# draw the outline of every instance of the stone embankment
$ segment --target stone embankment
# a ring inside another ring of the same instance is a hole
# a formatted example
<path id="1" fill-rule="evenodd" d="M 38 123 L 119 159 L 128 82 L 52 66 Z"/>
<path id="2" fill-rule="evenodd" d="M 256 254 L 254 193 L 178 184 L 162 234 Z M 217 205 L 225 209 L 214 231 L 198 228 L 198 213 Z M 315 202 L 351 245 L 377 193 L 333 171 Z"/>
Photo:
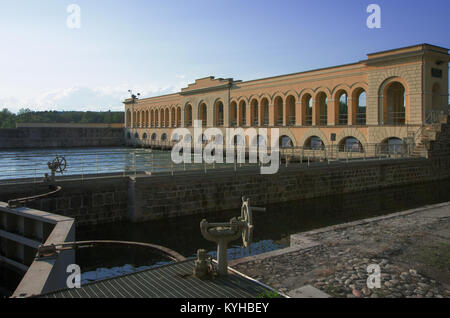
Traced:
<path id="1" fill-rule="evenodd" d="M 291 236 L 291 247 L 286 249 L 234 261 L 230 265 L 242 272 L 289 295 L 295 295 L 294 291 L 305 285 L 311 285 L 333 297 L 410 298 L 450 298 L 450 202 L 389 215 L 320 229 Z M 373 272 L 369 273 L 367 267 L 372 264 L 378 265 L 380 269 L 380 288 L 368 289 L 367 280 Z"/>

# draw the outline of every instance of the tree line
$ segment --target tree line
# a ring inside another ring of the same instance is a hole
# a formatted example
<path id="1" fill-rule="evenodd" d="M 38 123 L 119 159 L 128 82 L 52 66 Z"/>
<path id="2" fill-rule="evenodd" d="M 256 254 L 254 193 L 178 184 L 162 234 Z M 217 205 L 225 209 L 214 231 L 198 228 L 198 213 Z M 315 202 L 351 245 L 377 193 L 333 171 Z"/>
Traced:
<path id="1" fill-rule="evenodd" d="M 22 109 L 16 114 L 10 111 L 5 107 L 0 113 L 0 128 L 15 128 L 17 123 L 109 123 L 124 123 L 124 112 L 115 112 L 111 111 L 101 112 L 94 112 L 88 111 L 84 112 L 80 111 L 32 111 L 29 109 Z"/>

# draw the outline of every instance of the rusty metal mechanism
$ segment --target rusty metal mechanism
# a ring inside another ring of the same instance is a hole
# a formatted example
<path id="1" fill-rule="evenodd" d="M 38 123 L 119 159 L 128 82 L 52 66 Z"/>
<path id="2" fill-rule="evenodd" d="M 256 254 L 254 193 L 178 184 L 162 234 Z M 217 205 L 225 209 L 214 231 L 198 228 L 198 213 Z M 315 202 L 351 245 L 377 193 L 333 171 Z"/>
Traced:
<path id="1" fill-rule="evenodd" d="M 40 260 L 54 258 L 58 256 L 58 252 L 62 251 L 75 249 L 80 248 L 89 248 L 96 247 L 100 245 L 117 245 L 134 246 L 154 249 L 160 254 L 174 261 L 183 261 L 187 259 L 182 255 L 177 252 L 163 246 L 148 243 L 136 242 L 123 241 L 105 240 L 94 240 L 92 241 L 88 241 L 66 242 L 57 244 L 45 245 L 39 245 L 36 258 Z"/>
<path id="2" fill-rule="evenodd" d="M 32 202 L 55 194 L 62 190 L 62 187 L 54 184 L 56 180 L 55 177 L 55 173 L 60 173 L 61 175 L 65 171 L 67 166 L 67 162 L 64 156 L 56 156 L 52 162 L 48 162 L 47 165 L 51 172 L 51 177 L 46 173 L 43 180 L 44 184 L 48 184 L 50 191 L 42 194 L 26 197 L 14 199 L 8 201 L 8 208 L 16 208 L 22 206 L 28 202 Z"/>
<path id="3" fill-rule="evenodd" d="M 253 227 L 252 211 L 264 211 L 267 209 L 263 208 L 251 207 L 249 198 L 242 197 L 241 217 L 236 218 L 232 218 L 229 223 L 208 223 L 205 219 L 201 221 L 200 226 L 203 237 L 208 240 L 217 243 L 217 251 L 218 273 L 220 275 L 228 275 L 228 268 L 227 249 L 228 243 L 241 237 L 243 242 L 244 247 L 250 248 L 254 226 Z"/>

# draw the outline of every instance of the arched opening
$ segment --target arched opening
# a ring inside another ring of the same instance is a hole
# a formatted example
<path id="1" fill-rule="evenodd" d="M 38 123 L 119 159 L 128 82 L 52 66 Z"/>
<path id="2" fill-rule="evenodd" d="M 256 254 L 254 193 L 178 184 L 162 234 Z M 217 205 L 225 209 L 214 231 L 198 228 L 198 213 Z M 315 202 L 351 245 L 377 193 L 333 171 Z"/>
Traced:
<path id="1" fill-rule="evenodd" d="M 174 133 L 173 135 L 172 133 L 171 140 L 173 142 L 178 142 L 180 140 L 180 136 L 176 133 Z"/>
<path id="2" fill-rule="evenodd" d="M 134 135 L 135 140 L 136 139 L 139 139 L 139 134 L 136 132 Z"/>
<path id="3" fill-rule="evenodd" d="M 186 143 L 192 143 L 192 136 L 190 134 L 186 134 L 183 138 L 183 142 Z"/>
<path id="4" fill-rule="evenodd" d="M 144 133 L 142 137 L 143 140 L 146 140 L 148 137 L 147 133 Z"/>
<path id="5" fill-rule="evenodd" d="M 251 102 L 251 125 L 256 126 L 258 126 L 258 101 L 255 99 L 254 98 Z"/>
<path id="6" fill-rule="evenodd" d="M 131 127 L 131 111 L 129 110 L 127 110 L 126 117 L 126 127 L 129 128 Z"/>
<path id="7" fill-rule="evenodd" d="M 312 125 L 313 111 L 313 99 L 311 95 L 312 94 L 306 94 L 302 96 L 302 103 L 301 101 L 302 107 L 302 118 L 303 116 L 302 124 L 306 126 L 310 126 Z"/>
<path id="8" fill-rule="evenodd" d="M 145 115 L 145 127 L 148 128 L 149 126 L 149 112 L 150 111 L 146 110 Z"/>
<path id="9" fill-rule="evenodd" d="M 353 106 L 353 116 L 352 121 L 354 124 L 361 125 L 365 125 L 367 121 L 367 110 L 366 112 L 367 106 L 367 96 L 366 92 L 363 88 L 359 88 L 354 91 L 352 96 Z"/>
<path id="10" fill-rule="evenodd" d="M 247 114 L 246 107 L 246 103 L 245 101 L 241 101 L 239 104 L 239 110 L 240 114 L 239 118 L 240 122 L 239 125 L 241 126 L 245 126 L 246 124 L 246 112 Z"/>
<path id="11" fill-rule="evenodd" d="M 165 127 L 165 113 L 164 109 L 161 109 L 160 112 L 160 127 Z"/>
<path id="12" fill-rule="evenodd" d="M 305 149 L 317 150 L 321 150 L 324 149 L 324 143 L 320 137 L 315 136 L 311 136 L 305 141 L 304 146 Z"/>
<path id="13" fill-rule="evenodd" d="M 208 141 L 207 137 L 203 134 L 197 139 L 199 139 L 199 143 L 200 142 L 204 145 L 206 145 Z"/>
<path id="14" fill-rule="evenodd" d="M 176 111 L 176 127 L 180 127 L 181 125 L 181 107 L 178 107 Z"/>
<path id="15" fill-rule="evenodd" d="M 401 154 L 405 152 L 406 150 L 406 145 L 403 140 L 397 137 L 391 137 L 386 139 L 380 144 L 378 150 L 377 148 L 378 153 L 387 154 Z"/>
<path id="16" fill-rule="evenodd" d="M 204 103 L 202 103 L 199 108 L 199 120 L 203 121 L 202 122 L 202 126 L 206 126 L 207 124 L 207 105 Z"/>
<path id="17" fill-rule="evenodd" d="M 233 142 L 234 146 L 243 146 L 244 144 L 244 137 L 243 139 L 242 135 L 235 135 L 233 139 Z"/>
<path id="18" fill-rule="evenodd" d="M 230 105 L 230 123 L 231 127 L 236 127 L 238 125 L 237 118 L 237 104 L 234 100 Z"/>
<path id="19" fill-rule="evenodd" d="M 335 103 L 336 103 L 335 111 L 336 109 L 337 119 L 336 123 L 339 125 L 347 125 L 348 123 L 348 96 L 345 90 L 341 90 L 336 93 Z"/>
<path id="20" fill-rule="evenodd" d="M 274 122 L 275 126 L 283 126 L 283 99 L 279 96 L 277 96 L 274 101 Z"/>
<path id="21" fill-rule="evenodd" d="M 166 135 L 168 134 L 164 133 L 161 135 L 161 141 L 165 142 L 166 141 L 167 141 L 168 136 Z"/>
<path id="22" fill-rule="evenodd" d="M 176 125 L 176 113 L 175 108 L 172 108 L 171 111 L 171 127 L 175 127 Z"/>
<path id="23" fill-rule="evenodd" d="M 390 83 L 385 87 L 383 97 L 384 95 L 384 103 L 383 107 L 384 123 L 386 124 L 399 125 L 405 124 L 406 120 L 406 94 L 405 87 L 399 81 L 394 81 Z"/>
<path id="24" fill-rule="evenodd" d="M 316 124 L 321 125 L 327 125 L 328 121 L 328 107 L 327 102 L 328 104 L 328 99 L 326 93 L 322 92 L 321 92 L 317 94 L 315 103 L 316 111 Z"/>
<path id="25" fill-rule="evenodd" d="M 155 110 L 155 127 L 159 127 L 159 110 Z"/>
<path id="26" fill-rule="evenodd" d="M 185 108 L 185 126 L 187 127 L 191 127 L 192 125 L 192 107 L 189 103 Z"/>
<path id="27" fill-rule="evenodd" d="M 261 119 L 260 126 L 268 126 L 269 124 L 269 103 L 267 98 L 263 98 L 261 101 L 260 109 L 260 113 Z"/>
<path id="28" fill-rule="evenodd" d="M 267 145 L 267 141 L 265 137 L 262 135 L 258 135 L 253 139 L 252 144 L 252 146 L 257 147 L 255 146 L 261 147 L 265 147 Z"/>
<path id="29" fill-rule="evenodd" d="M 223 145 L 224 143 L 224 139 L 222 135 L 220 134 L 218 134 L 214 136 L 214 143 L 218 145 Z"/>
<path id="30" fill-rule="evenodd" d="M 339 151 L 342 152 L 365 152 L 361 143 L 357 138 L 350 136 L 345 138 L 339 143 Z"/>
<path id="31" fill-rule="evenodd" d="M 129 131 L 127 134 L 127 139 L 131 139 L 131 135 Z"/>
<path id="32" fill-rule="evenodd" d="M 138 111 L 137 114 L 137 128 L 140 128 L 141 123 L 140 118 L 140 111 Z"/>
<path id="33" fill-rule="evenodd" d="M 167 107 L 165 110 L 165 127 L 169 127 L 169 110 Z"/>
<path id="34" fill-rule="evenodd" d="M 289 136 L 284 135 L 279 138 L 279 147 L 283 149 L 288 148 L 292 148 L 294 147 L 294 143 L 293 142 Z"/>
<path id="35" fill-rule="evenodd" d="M 137 112 L 135 111 L 133 111 L 133 127 L 137 127 Z"/>
<path id="36" fill-rule="evenodd" d="M 158 137 L 156 133 L 153 133 L 151 136 L 151 140 L 154 141 L 156 141 Z"/>
<path id="37" fill-rule="evenodd" d="M 150 119 L 151 127 L 154 127 L 155 125 L 155 117 L 154 110 L 151 110 L 150 115 Z"/>
<path id="38" fill-rule="evenodd" d="M 216 112 L 216 125 L 219 126 L 223 126 L 224 124 L 224 106 L 222 102 L 220 101 L 219 100 L 216 104 L 215 108 Z"/>
<path id="39" fill-rule="evenodd" d="M 296 120 L 295 101 L 295 97 L 291 95 L 289 95 L 286 100 L 287 114 L 287 125 L 289 126 L 293 126 L 296 124 Z"/>

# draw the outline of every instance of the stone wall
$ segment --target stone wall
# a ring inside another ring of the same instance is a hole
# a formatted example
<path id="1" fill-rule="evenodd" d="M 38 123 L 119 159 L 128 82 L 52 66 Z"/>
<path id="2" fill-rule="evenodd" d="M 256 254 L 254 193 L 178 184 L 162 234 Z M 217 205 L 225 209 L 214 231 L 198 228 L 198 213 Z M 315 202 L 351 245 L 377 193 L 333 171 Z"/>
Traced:
<path id="1" fill-rule="evenodd" d="M 81 180 L 66 180 L 58 181 L 58 185 L 62 186 L 62 190 L 55 195 L 35 202 L 30 202 L 25 206 L 52 213 L 62 215 L 74 218 L 77 225 L 89 225 L 123 221 L 128 219 L 128 193 L 129 177 L 116 176 L 118 177 L 102 177 L 93 179 Z M 48 187 L 41 184 L 27 183 L 29 184 L 0 185 L 0 201 L 6 202 L 11 199 L 19 198 L 49 192 Z"/>
<path id="2" fill-rule="evenodd" d="M 250 197 L 252 202 L 257 206 L 274 203 L 369 190 L 394 186 L 418 183 L 441 179 L 450 177 L 450 158 L 444 157 L 430 160 L 422 159 L 393 160 L 364 162 L 316 167 L 308 167 L 300 168 L 296 166 L 281 168 L 277 175 L 261 175 L 257 169 L 241 170 L 236 174 L 230 171 L 226 172 L 206 174 L 189 174 L 170 177 L 140 177 L 135 180 L 134 189 L 134 204 L 131 217 L 133 221 L 141 221 L 201 213 L 206 213 L 239 208 L 241 196 L 245 195 Z"/>
<path id="3" fill-rule="evenodd" d="M 124 134 L 123 128 L 87 127 L 20 127 L 13 129 L 0 129 L 0 149 L 17 148 L 47 148 L 84 147 L 112 147 L 125 145 Z"/>
<path id="4" fill-rule="evenodd" d="M 62 180 L 57 183 L 63 187 L 61 192 L 53 196 L 27 205 L 29 207 L 75 218 L 77 225 L 94 225 L 112 222 L 129 221 L 137 222 L 203 213 L 208 213 L 240 208 L 241 195 L 249 196 L 255 206 L 347 193 L 421 183 L 442 179 L 450 178 L 450 156 L 442 156 L 429 159 L 407 159 L 352 162 L 317 166 L 301 167 L 297 164 L 281 168 L 276 175 L 261 175 L 259 168 L 240 168 L 237 174 L 233 171 L 217 171 L 205 173 L 200 171 L 184 172 L 173 176 L 161 175 L 129 177 L 123 176 L 101 177 L 83 180 Z M 48 188 L 39 183 L 35 184 L 0 185 L 0 202 L 8 200 L 47 192 Z"/>

